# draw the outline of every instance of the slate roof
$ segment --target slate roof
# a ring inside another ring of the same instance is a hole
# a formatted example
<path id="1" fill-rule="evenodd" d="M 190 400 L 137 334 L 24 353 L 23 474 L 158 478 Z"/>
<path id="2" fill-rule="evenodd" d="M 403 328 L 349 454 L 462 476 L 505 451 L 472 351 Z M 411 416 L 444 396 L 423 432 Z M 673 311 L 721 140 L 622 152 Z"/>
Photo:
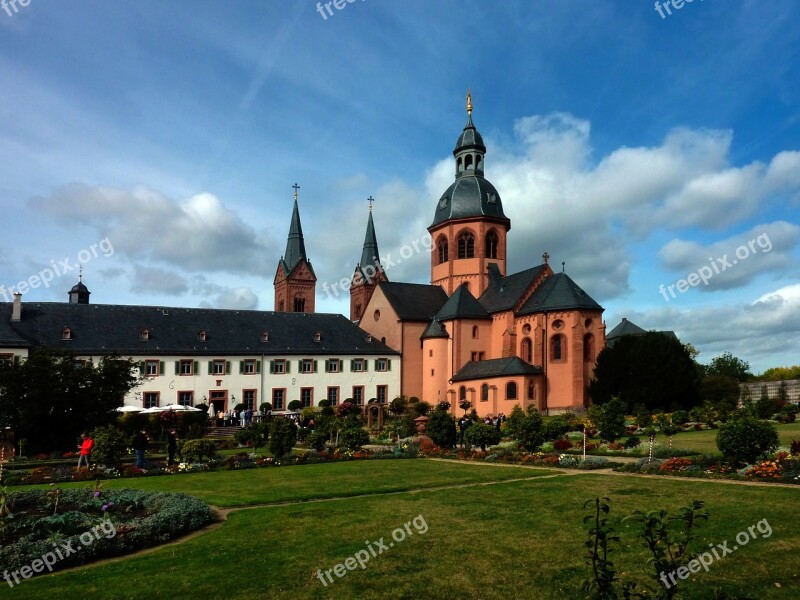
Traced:
<path id="1" fill-rule="evenodd" d="M 295 199 L 288 237 L 286 249 L 280 263 L 287 277 L 291 273 L 300 262 L 304 260 L 307 264 L 313 275 L 314 273 L 306 254 L 297 200 Z"/>
<path id="2" fill-rule="evenodd" d="M 30 347 L 30 344 L 16 333 L 8 322 L 10 318 L 10 311 L 9 309 L 7 318 L 0 322 L 0 348 L 25 348 Z M 9 303 L 7 306 L 11 306 Z"/>
<path id="3" fill-rule="evenodd" d="M 532 375 L 544 373 L 541 367 L 531 365 L 520 358 L 515 356 L 506 358 L 478 361 L 471 361 L 465 364 L 453 377 L 451 381 L 463 381 L 499 377 L 521 375 Z"/>
<path id="4" fill-rule="evenodd" d="M 500 276 L 496 266 L 492 263 L 489 268 L 489 284 L 478 300 L 489 313 L 494 313 L 512 309 L 545 268 L 544 264 L 504 277 Z"/>
<path id="5" fill-rule="evenodd" d="M 638 336 L 646 334 L 648 332 L 625 318 L 619 324 L 606 335 L 606 344 L 608 348 L 612 348 L 619 339 L 626 336 Z M 673 330 L 664 330 L 662 331 L 653 331 L 675 339 L 679 339 Z"/>
<path id="6" fill-rule="evenodd" d="M 462 283 L 437 313 L 435 318 L 440 321 L 461 318 L 491 319 L 491 317 L 481 304 L 473 296 L 466 285 Z"/>
<path id="7" fill-rule="evenodd" d="M 492 218 L 510 227 L 510 221 L 504 213 L 500 196 L 493 184 L 480 175 L 469 172 L 471 174 L 460 174 L 455 181 L 444 193 L 437 204 L 434 218 L 431 228 L 449 220 L 482 216 Z"/>
<path id="8" fill-rule="evenodd" d="M 440 321 L 435 318 L 434 317 L 423 333 L 420 337 L 420 339 L 443 338 L 449 339 L 449 335 L 444 327 Z"/>
<path id="9" fill-rule="evenodd" d="M 448 300 L 447 295 L 439 285 L 416 284 L 393 282 L 382 282 L 377 285 L 382 290 L 388 301 L 397 314 L 400 321 L 418 321 L 429 322 Z"/>
<path id="10" fill-rule="evenodd" d="M 521 315 L 547 311 L 577 309 L 594 310 L 603 311 L 602 307 L 593 299 L 565 273 L 557 273 L 544 280 L 520 309 L 517 314 Z"/>
<path id="11" fill-rule="evenodd" d="M 481 135 L 477 130 L 473 123 L 471 114 L 469 114 L 467 122 L 456 143 L 453 153 L 457 155 L 458 151 L 475 148 L 485 153 L 486 149 Z"/>
<path id="12" fill-rule="evenodd" d="M 382 355 L 399 354 L 377 340 L 367 341 L 369 335 L 340 314 L 281 313 L 257 311 L 113 305 L 54 303 L 23 303 L 21 322 L 10 323 L 12 303 L 0 303 L 0 332 L 10 330 L 33 346 L 45 345 L 54 349 L 69 350 L 82 355 L 103 354 L 115 351 L 125 355 L 268 355 L 324 355 L 329 354 Z M 71 328 L 73 340 L 62 340 L 64 326 Z M 141 341 L 140 336 L 142 329 L 149 330 L 149 341 Z M 198 338 L 201 330 L 208 334 L 205 343 Z M 266 331 L 269 335 L 268 341 L 262 343 L 261 334 Z M 320 342 L 314 342 L 315 333 L 320 333 Z"/>

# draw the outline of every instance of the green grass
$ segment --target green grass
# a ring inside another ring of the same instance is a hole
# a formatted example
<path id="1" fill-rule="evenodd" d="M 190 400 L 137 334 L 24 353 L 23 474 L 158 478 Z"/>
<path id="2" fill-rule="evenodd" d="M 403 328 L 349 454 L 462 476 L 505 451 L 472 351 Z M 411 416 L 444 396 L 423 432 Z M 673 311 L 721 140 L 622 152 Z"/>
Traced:
<path id="1" fill-rule="evenodd" d="M 706 454 L 719 454 L 716 444 L 717 430 L 702 430 L 700 431 L 692 431 L 682 432 L 674 436 L 672 442 L 674 448 L 693 450 Z M 800 440 L 800 422 L 796 422 L 789 424 L 782 424 L 776 425 L 781 445 L 788 447 L 792 440 Z M 656 441 L 664 444 L 668 443 L 667 437 L 661 434 L 657 434 Z"/>
<path id="2" fill-rule="evenodd" d="M 147 490 L 159 490 L 191 494 L 217 507 L 229 507 L 352 496 L 365 494 L 395 492 L 451 485 L 487 482 L 547 475 L 556 471 L 536 470 L 517 467 L 496 469 L 485 466 L 406 459 L 378 460 L 253 469 L 107 480 L 102 482 L 104 490 L 132 487 Z M 93 487 L 93 482 L 57 484 L 60 488 Z M 27 489 L 26 485 L 12 489 Z M 30 487 L 50 487 L 42 485 Z"/>
<path id="3" fill-rule="evenodd" d="M 636 509 L 678 508 L 693 498 L 705 500 L 712 519 L 700 526 L 696 548 L 734 540 L 737 533 L 765 518 L 773 529 L 772 537 L 756 539 L 682 583 L 686 599 L 712 598 L 715 590 L 762 599 L 795 598 L 800 594 L 800 578 L 794 557 L 800 549 L 800 521 L 794 517 L 798 491 L 790 489 L 737 486 L 712 482 L 660 480 L 598 474 L 579 474 L 479 486 L 243 510 L 232 513 L 222 527 L 182 543 L 142 555 L 27 581 L 13 590 L 13 598 L 206 598 L 245 599 L 296 598 L 377 599 L 394 598 L 557 599 L 582 597 L 578 588 L 588 572 L 583 562 L 585 530 L 581 523 L 584 501 L 596 495 L 610 496 L 614 521 Z M 212 487 L 230 486 L 246 497 L 268 480 L 230 479 L 241 475 L 256 476 L 266 472 L 282 476 L 269 482 L 281 486 L 285 476 L 307 478 L 309 490 L 344 477 L 350 490 L 362 478 L 366 490 L 382 484 L 369 466 L 413 465 L 428 482 L 438 474 L 451 482 L 460 470 L 467 477 L 498 479 L 520 470 L 415 460 L 371 463 L 345 463 L 212 475 Z M 328 570 L 382 537 L 388 546 L 393 530 L 421 514 L 429 531 L 412 535 L 359 568 L 325 587 L 316 577 L 317 569 Z M 642 579 L 646 565 L 632 523 L 616 523 L 625 543 L 613 556 L 622 576 Z M 139 479 L 135 483 L 189 483 L 194 477 Z M 407 473 L 394 472 L 382 478 L 403 478 Z"/>

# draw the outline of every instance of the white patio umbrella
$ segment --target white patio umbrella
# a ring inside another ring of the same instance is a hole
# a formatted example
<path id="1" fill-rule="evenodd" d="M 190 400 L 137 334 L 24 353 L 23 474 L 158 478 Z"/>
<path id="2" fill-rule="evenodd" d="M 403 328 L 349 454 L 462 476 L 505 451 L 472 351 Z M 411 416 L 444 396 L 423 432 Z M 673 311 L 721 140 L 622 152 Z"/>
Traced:
<path id="1" fill-rule="evenodd" d="M 113 410 L 116 412 L 122 413 L 137 412 L 141 412 L 144 410 L 139 407 L 127 405 L 123 405 L 125 406 L 118 407 Z"/>
<path id="2" fill-rule="evenodd" d="M 161 407 L 150 407 L 152 408 L 145 409 L 141 411 L 141 414 L 150 414 L 162 412 L 167 409 Z"/>
<path id="3" fill-rule="evenodd" d="M 200 412 L 200 409 L 191 406 L 185 405 L 175 404 L 171 404 L 164 407 L 164 410 L 173 410 L 179 412 Z"/>

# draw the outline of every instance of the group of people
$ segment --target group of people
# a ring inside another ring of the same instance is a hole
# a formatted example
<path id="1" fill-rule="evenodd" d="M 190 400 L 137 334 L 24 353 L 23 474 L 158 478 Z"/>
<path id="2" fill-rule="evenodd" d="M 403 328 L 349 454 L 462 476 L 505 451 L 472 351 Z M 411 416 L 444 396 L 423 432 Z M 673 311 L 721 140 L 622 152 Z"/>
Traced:
<path id="1" fill-rule="evenodd" d="M 150 439 L 145 429 L 140 429 L 133 437 L 132 447 L 136 453 L 136 461 L 135 466 L 138 468 L 143 468 L 145 455 Z M 79 452 L 78 469 L 83 463 L 88 469 L 91 458 L 91 454 L 94 446 L 94 439 L 87 433 L 81 434 L 81 442 L 78 446 Z M 168 465 L 174 465 L 178 438 L 176 429 L 171 429 L 167 434 L 167 443 Z"/>
<path id="2" fill-rule="evenodd" d="M 237 425 L 244 427 L 253 423 L 254 416 L 255 412 L 250 408 L 241 410 L 238 414 L 235 410 L 231 409 L 227 411 L 220 411 L 216 413 L 217 426 L 228 426 Z"/>
<path id="3" fill-rule="evenodd" d="M 460 447 L 464 448 L 465 444 L 465 433 L 468 428 L 473 425 L 473 421 L 466 414 L 458 420 L 459 440 Z M 492 417 L 487 416 L 483 419 L 483 423 L 495 427 L 499 432 L 502 425 L 506 420 L 504 413 L 500 413 L 496 416 Z"/>

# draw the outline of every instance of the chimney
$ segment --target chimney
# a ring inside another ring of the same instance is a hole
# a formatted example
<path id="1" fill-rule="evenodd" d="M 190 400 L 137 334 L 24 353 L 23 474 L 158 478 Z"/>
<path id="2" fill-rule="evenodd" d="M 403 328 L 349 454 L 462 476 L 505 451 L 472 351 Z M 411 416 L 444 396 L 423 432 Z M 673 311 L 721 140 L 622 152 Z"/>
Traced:
<path id="1" fill-rule="evenodd" d="M 13 306 L 12 311 L 11 322 L 20 322 L 21 320 L 22 304 L 21 300 L 22 294 L 18 292 L 14 294 Z"/>

